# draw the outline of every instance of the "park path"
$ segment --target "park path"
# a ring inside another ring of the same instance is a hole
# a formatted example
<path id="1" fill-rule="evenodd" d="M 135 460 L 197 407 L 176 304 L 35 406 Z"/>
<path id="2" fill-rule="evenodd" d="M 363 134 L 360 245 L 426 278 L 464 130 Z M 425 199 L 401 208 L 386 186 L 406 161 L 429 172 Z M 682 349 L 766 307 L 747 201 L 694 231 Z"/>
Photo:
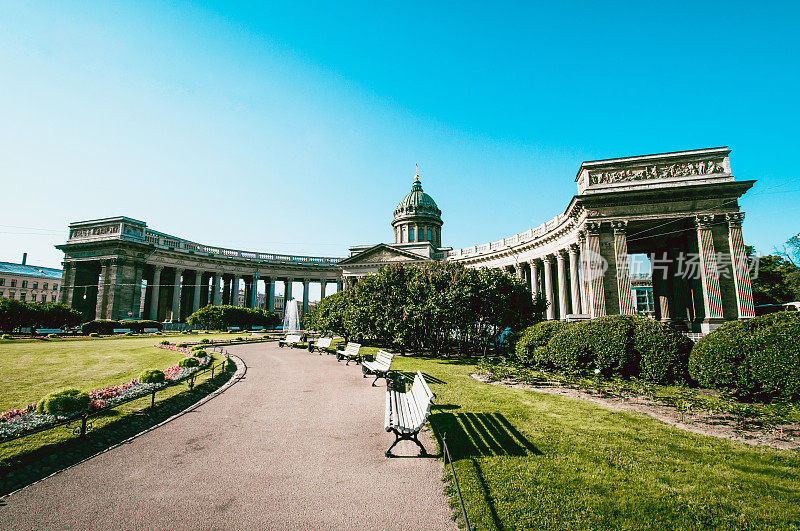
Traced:
<path id="1" fill-rule="evenodd" d="M 431 458 L 385 458 L 383 454 L 394 438 L 383 430 L 385 385 L 370 386 L 371 379 L 363 379 L 360 367 L 337 362 L 333 356 L 312 354 L 300 349 L 279 349 L 274 342 L 229 347 L 247 363 L 246 376 L 214 399 L 150 432 L 0 500 L 0 529 L 407 529 L 455 529 L 442 485 L 442 461 Z M 417 447 L 406 440 L 394 448 L 397 455 L 416 455 Z M 436 450 L 430 436 L 423 434 L 422 441 L 430 452 Z"/>

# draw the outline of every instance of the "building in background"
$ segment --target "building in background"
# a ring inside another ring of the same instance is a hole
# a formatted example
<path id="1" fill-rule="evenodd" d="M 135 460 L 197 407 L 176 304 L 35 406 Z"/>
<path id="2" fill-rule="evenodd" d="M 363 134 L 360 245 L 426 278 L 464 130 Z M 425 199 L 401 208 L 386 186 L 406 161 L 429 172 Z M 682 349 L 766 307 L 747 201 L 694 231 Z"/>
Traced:
<path id="1" fill-rule="evenodd" d="M 632 296 L 636 314 L 652 317 L 655 317 L 655 310 L 653 292 L 653 287 L 651 274 L 647 273 L 640 273 L 636 274 L 631 274 L 632 292 Z"/>
<path id="2" fill-rule="evenodd" d="M 58 302 L 62 273 L 60 269 L 29 265 L 27 263 L 27 253 L 23 253 L 22 263 L 0 262 L 0 297 L 11 298 L 22 301 L 35 303 L 44 302 Z"/>

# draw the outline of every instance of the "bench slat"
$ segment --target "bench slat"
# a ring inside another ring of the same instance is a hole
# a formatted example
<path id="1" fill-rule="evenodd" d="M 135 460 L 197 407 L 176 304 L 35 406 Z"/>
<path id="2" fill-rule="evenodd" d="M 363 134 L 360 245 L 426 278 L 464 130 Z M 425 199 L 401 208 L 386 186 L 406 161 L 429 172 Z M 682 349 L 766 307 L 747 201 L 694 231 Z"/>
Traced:
<path id="1" fill-rule="evenodd" d="M 386 395 L 385 414 L 385 431 L 389 431 L 391 427 L 391 400 L 390 393 L 388 390 Z"/>

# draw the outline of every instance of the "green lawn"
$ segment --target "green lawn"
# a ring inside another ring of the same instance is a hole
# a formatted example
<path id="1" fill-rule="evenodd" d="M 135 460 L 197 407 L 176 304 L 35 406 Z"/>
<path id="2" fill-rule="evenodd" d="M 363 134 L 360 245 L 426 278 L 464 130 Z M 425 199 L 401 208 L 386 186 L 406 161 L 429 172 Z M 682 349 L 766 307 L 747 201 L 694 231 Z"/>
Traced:
<path id="1" fill-rule="evenodd" d="M 231 339 L 238 336 L 230 334 L 199 334 L 141 337 L 120 337 L 55 340 L 0 340 L 0 411 L 22 407 L 30 403 L 37 402 L 49 392 L 66 387 L 73 387 L 88 391 L 105 386 L 123 383 L 138 375 L 144 369 L 164 369 L 178 362 L 185 355 L 169 350 L 152 347 L 166 338 L 173 343 L 195 342 L 205 337 L 213 339 Z"/>
<path id="2" fill-rule="evenodd" d="M 429 421 L 438 440 L 446 432 L 470 520 L 481 529 L 549 528 L 554 529 L 696 529 L 710 527 L 722 529 L 800 529 L 800 453 L 762 448 L 685 432 L 636 413 L 610 410 L 586 401 L 484 384 L 469 377 L 476 369 L 472 363 L 414 358 L 396 358 L 396 367 L 409 373 L 421 369 L 438 399 Z"/>
<path id="3" fill-rule="evenodd" d="M 194 341 L 204 338 L 229 340 L 238 336 L 230 334 L 200 334 L 145 337 L 122 337 L 44 341 L 30 340 L 0 341 L 0 409 L 4 410 L 37 401 L 47 392 L 64 387 L 75 387 L 90 390 L 127 381 L 146 368 L 164 369 L 176 363 L 185 355 L 169 350 L 154 348 L 155 344 L 166 338 L 175 343 Z M 213 381 L 208 372 L 197 378 L 195 388 L 190 391 L 185 383 L 165 388 L 156 394 L 156 408 L 150 408 L 150 396 L 131 401 L 91 419 L 91 429 L 85 439 L 75 438 L 70 427 L 63 426 L 9 442 L 0 444 L 0 496 L 32 482 L 124 440 L 183 410 L 226 382 L 233 368 L 222 376 L 217 370 Z M 216 354 L 218 362 L 223 358 Z"/>

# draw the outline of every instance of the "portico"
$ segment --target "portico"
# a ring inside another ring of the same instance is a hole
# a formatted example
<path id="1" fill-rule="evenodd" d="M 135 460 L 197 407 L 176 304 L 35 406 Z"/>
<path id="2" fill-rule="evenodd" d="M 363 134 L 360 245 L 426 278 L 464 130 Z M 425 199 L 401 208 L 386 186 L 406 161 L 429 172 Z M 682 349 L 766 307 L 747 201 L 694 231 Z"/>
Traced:
<path id="1" fill-rule="evenodd" d="M 543 293 L 548 303 L 547 319 L 566 319 L 570 315 L 591 317 L 634 313 L 629 262 L 630 254 L 647 254 L 650 258 L 657 319 L 666 322 L 684 322 L 689 329 L 706 332 L 728 320 L 754 317 L 752 292 L 741 230 L 744 213 L 739 211 L 738 199 L 753 185 L 754 181 L 736 181 L 731 172 L 728 148 L 709 149 L 587 162 L 582 164 L 576 177 L 578 192 L 563 213 L 537 227 L 498 241 L 451 251 L 446 259 L 460 262 L 470 267 L 506 267 L 522 265 L 531 272 L 524 276 L 534 294 Z"/>

